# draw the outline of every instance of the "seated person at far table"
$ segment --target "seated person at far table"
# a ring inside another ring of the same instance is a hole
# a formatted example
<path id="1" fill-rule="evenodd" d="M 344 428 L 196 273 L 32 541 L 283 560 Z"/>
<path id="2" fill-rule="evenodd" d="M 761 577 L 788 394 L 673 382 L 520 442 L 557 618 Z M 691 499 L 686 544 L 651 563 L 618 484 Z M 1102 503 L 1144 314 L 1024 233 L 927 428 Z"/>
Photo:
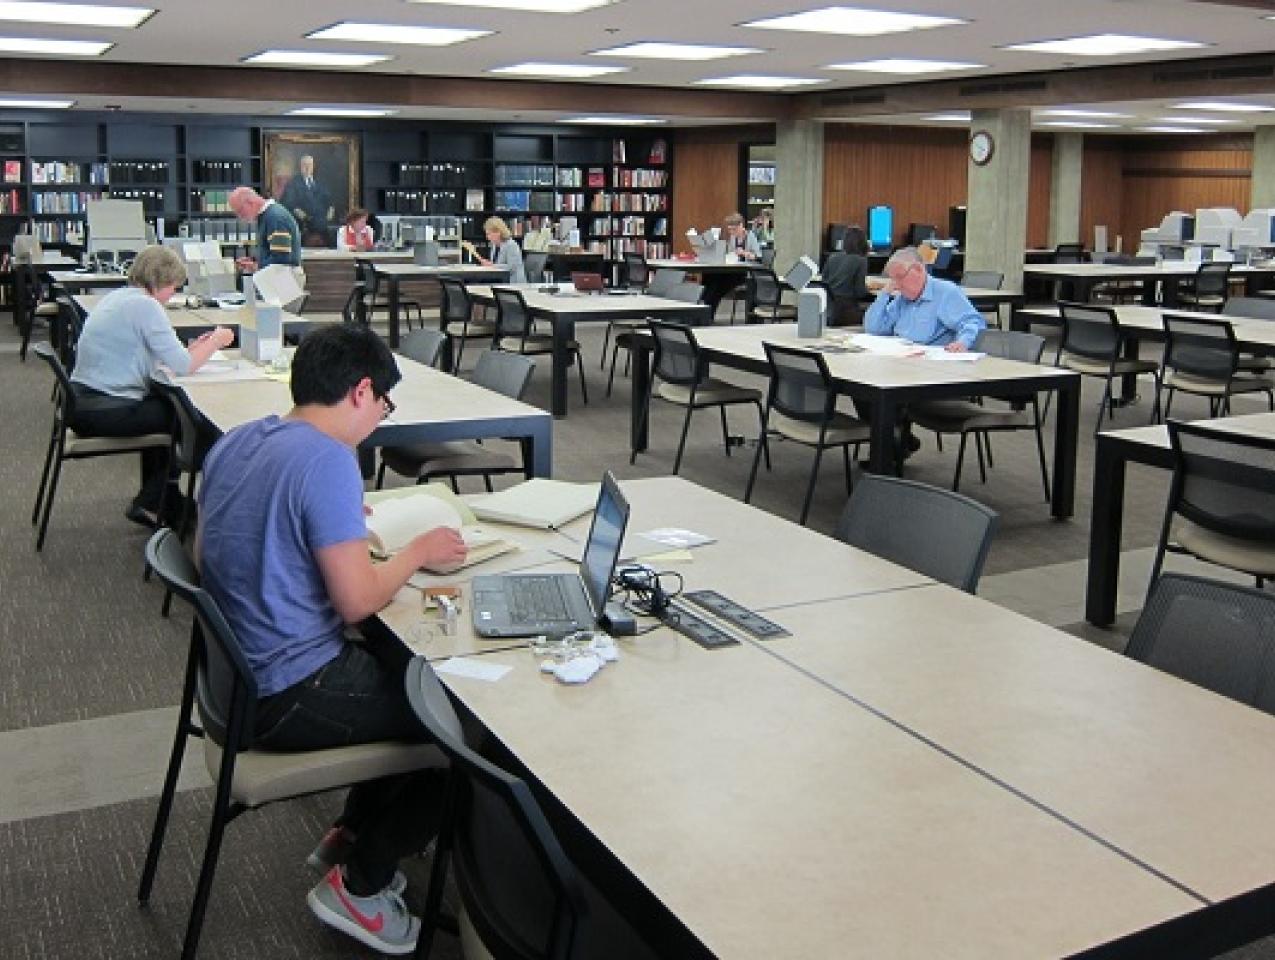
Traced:
<path id="1" fill-rule="evenodd" d="M 375 237 L 372 227 L 368 225 L 369 214 L 366 209 L 354 208 L 346 216 L 344 226 L 337 231 L 337 249 L 344 251 L 370 251 L 374 249 L 375 243 Z"/>
<path id="2" fill-rule="evenodd" d="M 508 282 L 514 284 L 527 283 L 522 251 L 516 240 L 513 239 L 510 229 L 502 218 L 492 216 L 484 222 L 484 233 L 489 243 L 491 254 L 490 258 L 478 257 L 480 265 L 487 267 L 495 265 L 503 265 L 509 268 Z M 476 255 L 471 244 L 466 247 Z"/>
<path id="3" fill-rule="evenodd" d="M 77 344 L 77 362 L 71 377 L 75 400 L 74 422 L 69 425 L 82 436 L 122 438 L 170 432 L 174 413 L 166 399 L 150 393 L 152 376 L 162 367 L 179 376 L 195 372 L 218 350 L 233 342 L 234 332 L 220 326 L 184 345 L 177 336 L 164 307 L 187 278 L 185 265 L 171 248 L 152 246 L 142 249 L 129 268 L 128 285 L 107 293 L 89 314 Z M 130 521 L 156 527 L 162 498 L 168 517 L 181 516 L 182 497 L 173 483 L 165 497 L 165 485 L 169 480 L 169 450 L 159 447 L 142 450 L 142 486 L 125 513 Z"/>
<path id="4" fill-rule="evenodd" d="M 373 565 L 368 552 L 361 476 L 355 449 L 394 408 L 388 394 L 401 376 L 386 344 L 370 329 L 344 324 L 319 328 L 303 338 L 291 364 L 292 411 L 235 427 L 214 446 L 205 462 L 196 550 L 204 584 L 233 629 L 259 686 L 254 748 L 287 752 L 392 740 L 424 741 L 427 735 L 407 701 L 405 686 L 406 653 L 393 643 L 351 642 L 344 629 L 382 610 L 417 569 L 450 570 L 462 563 L 467 551 L 458 532 L 445 527 L 423 532 L 387 562 Z M 343 813 L 308 861 L 326 873 L 306 898 L 318 919 L 383 952 L 401 954 L 413 950 L 421 922 L 406 909 L 401 894 L 406 881 L 396 867 L 399 858 L 422 850 L 437 830 L 443 790 L 442 773 L 426 770 L 357 784 L 350 789 Z"/>
<path id="5" fill-rule="evenodd" d="M 986 322 L 957 284 L 929 276 L 916 248 L 908 247 L 896 251 L 890 258 L 885 269 L 887 281 L 864 316 L 865 331 L 869 334 L 901 337 L 923 346 L 942 346 L 953 353 L 971 349 L 979 334 L 986 326 Z"/>

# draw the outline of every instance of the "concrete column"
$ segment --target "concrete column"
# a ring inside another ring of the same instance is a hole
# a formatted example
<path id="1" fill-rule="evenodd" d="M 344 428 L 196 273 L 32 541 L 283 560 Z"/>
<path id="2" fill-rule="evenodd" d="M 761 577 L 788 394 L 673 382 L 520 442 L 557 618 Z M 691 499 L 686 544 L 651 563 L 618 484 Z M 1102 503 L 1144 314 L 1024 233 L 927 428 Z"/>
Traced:
<path id="1" fill-rule="evenodd" d="M 781 119 L 776 124 L 776 186 L 775 191 L 776 271 L 782 274 L 803 254 L 818 259 L 823 226 L 824 127 L 820 122 L 802 119 Z"/>
<path id="2" fill-rule="evenodd" d="M 1053 143 L 1048 242 L 1051 247 L 1059 244 L 1080 242 L 1081 216 L 1081 201 L 1084 136 L 1078 133 L 1062 133 L 1054 135 Z"/>
<path id="3" fill-rule="evenodd" d="M 976 110 L 972 112 L 971 134 L 984 129 L 993 137 L 994 146 L 990 161 L 981 166 L 968 161 L 968 204 L 965 267 L 970 270 L 994 270 L 1004 274 L 1004 289 L 1021 291 L 1026 244 L 1030 157 L 1031 112 L 1026 107 L 998 110 Z"/>
<path id="4" fill-rule="evenodd" d="M 1275 125 L 1258 125 L 1255 129 L 1251 180 L 1250 209 L 1261 209 L 1275 207 Z"/>

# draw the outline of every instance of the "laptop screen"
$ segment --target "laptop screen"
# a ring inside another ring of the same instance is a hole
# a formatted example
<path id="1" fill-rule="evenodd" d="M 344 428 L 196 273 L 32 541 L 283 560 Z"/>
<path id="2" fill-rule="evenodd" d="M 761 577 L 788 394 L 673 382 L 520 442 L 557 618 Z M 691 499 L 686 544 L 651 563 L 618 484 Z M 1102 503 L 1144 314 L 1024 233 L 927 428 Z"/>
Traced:
<path id="1" fill-rule="evenodd" d="M 630 511 L 629 505 L 620 491 L 612 474 L 608 471 L 604 476 L 588 539 L 582 559 L 579 572 L 595 615 L 601 615 L 609 596 L 610 582 L 613 577 Z"/>

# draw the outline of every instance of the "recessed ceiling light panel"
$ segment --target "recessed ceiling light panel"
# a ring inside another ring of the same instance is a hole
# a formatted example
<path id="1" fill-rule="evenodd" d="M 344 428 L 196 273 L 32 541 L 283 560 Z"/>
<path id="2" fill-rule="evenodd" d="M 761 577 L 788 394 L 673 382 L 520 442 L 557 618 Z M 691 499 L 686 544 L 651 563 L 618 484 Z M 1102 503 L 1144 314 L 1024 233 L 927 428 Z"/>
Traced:
<path id="1" fill-rule="evenodd" d="M 1105 123 L 1094 121 L 1073 120 L 1071 121 L 1061 120 L 1036 123 L 1036 126 L 1041 127 L 1076 129 L 1107 129 L 1118 128 L 1119 124 Z"/>
<path id="2" fill-rule="evenodd" d="M 287 115 L 296 116 L 373 118 L 391 116 L 397 114 L 397 110 L 385 108 L 341 107 L 331 106 L 306 106 L 285 111 Z"/>
<path id="3" fill-rule="evenodd" d="M 1153 125 L 1150 126 L 1136 128 L 1141 132 L 1175 134 L 1196 134 L 1212 132 L 1202 128 L 1178 125 Z"/>
<path id="4" fill-rule="evenodd" d="M 389 55 L 375 54 L 336 53 L 294 50 L 267 50 L 243 59 L 244 63 L 303 66 L 358 67 L 384 62 L 393 58 Z"/>
<path id="5" fill-rule="evenodd" d="M 349 22 L 341 22 L 306 35 L 307 39 L 418 45 L 423 46 L 446 46 L 478 38 L 493 35 L 490 30 Z"/>
<path id="6" fill-rule="evenodd" d="M 828 82 L 820 78 L 808 78 L 744 74 L 731 76 L 708 78 L 695 81 L 697 85 L 715 86 L 754 89 L 781 89 L 815 85 Z"/>
<path id="7" fill-rule="evenodd" d="M 925 116 L 923 119 L 927 121 L 951 123 L 967 123 L 971 121 L 971 116 L 969 112 L 953 112 L 949 113 L 942 113 Z"/>
<path id="8" fill-rule="evenodd" d="M 93 56 L 100 56 L 115 45 L 109 42 L 34 38 L 0 37 L 0 52 L 11 53 L 25 53 L 45 55 Z"/>
<path id="9" fill-rule="evenodd" d="M 0 20 L 21 22 L 132 29 L 138 26 L 156 12 L 151 8 L 69 3 L 31 2 L 16 2 L 12 0 L 4 0 L 0 5 Z"/>
<path id="10" fill-rule="evenodd" d="M 1133 115 L 1117 112 L 1072 108 L 1050 108 L 1036 111 L 1037 116 L 1046 117 L 1069 118 L 1114 119 L 1130 119 Z"/>
<path id="11" fill-rule="evenodd" d="M 881 59 L 833 64 L 828 65 L 825 69 L 905 75 L 916 75 L 952 71 L 979 69 L 987 65 L 977 63 L 905 58 L 885 58 Z"/>
<path id="12" fill-rule="evenodd" d="M 68 109 L 75 105 L 76 100 L 45 100 L 25 98 L 0 97 L 0 108 L 33 109 Z"/>
<path id="13" fill-rule="evenodd" d="M 609 5 L 619 0 L 409 0 L 409 2 L 498 9 L 513 11 L 568 14 L 581 12 Z"/>
<path id="14" fill-rule="evenodd" d="M 571 79 L 581 79 L 626 72 L 630 69 L 620 66 L 527 62 L 490 69 L 486 72 L 500 75 Z"/>
<path id="15" fill-rule="evenodd" d="M 1156 51 L 1169 51 L 1204 47 L 1208 45 L 1202 42 L 1115 34 L 1097 34 L 1093 35 L 1030 42 L 1008 45 L 1002 48 L 1010 51 L 1048 53 L 1072 56 L 1114 56 Z"/>
<path id="16" fill-rule="evenodd" d="M 638 42 L 603 50 L 593 51 L 591 55 L 665 60 L 688 61 L 709 60 L 764 52 L 758 48 L 703 44 L 664 42 Z"/>
<path id="17" fill-rule="evenodd" d="M 1191 101 L 1172 105 L 1174 109 L 1237 113 L 1255 113 L 1275 111 L 1275 107 L 1265 105 L 1248 103 L 1225 101 Z"/>
<path id="18" fill-rule="evenodd" d="M 788 15 L 745 22 L 741 26 L 754 28 L 856 36 L 874 36 L 947 26 L 964 24 L 969 21 L 956 18 L 899 12 L 882 11 L 848 6 L 831 6 Z"/>
<path id="19" fill-rule="evenodd" d="M 580 116 L 576 117 L 563 118 L 557 122 L 567 124 L 604 125 L 627 126 L 636 126 L 659 125 L 668 122 L 662 118 L 634 116 Z"/>

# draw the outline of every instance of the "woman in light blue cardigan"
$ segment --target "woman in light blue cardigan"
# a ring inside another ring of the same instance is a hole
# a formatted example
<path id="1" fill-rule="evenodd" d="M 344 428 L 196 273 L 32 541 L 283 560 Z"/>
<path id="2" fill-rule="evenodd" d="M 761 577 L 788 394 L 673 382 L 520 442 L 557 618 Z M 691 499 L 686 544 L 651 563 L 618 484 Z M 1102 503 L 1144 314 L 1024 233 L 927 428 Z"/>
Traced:
<path id="1" fill-rule="evenodd" d="M 509 283 L 526 283 L 522 252 L 504 220 L 498 217 L 491 217 L 484 222 L 484 231 L 489 242 L 492 253 L 491 259 L 479 258 L 479 262 L 484 266 L 503 265 L 509 268 Z"/>

